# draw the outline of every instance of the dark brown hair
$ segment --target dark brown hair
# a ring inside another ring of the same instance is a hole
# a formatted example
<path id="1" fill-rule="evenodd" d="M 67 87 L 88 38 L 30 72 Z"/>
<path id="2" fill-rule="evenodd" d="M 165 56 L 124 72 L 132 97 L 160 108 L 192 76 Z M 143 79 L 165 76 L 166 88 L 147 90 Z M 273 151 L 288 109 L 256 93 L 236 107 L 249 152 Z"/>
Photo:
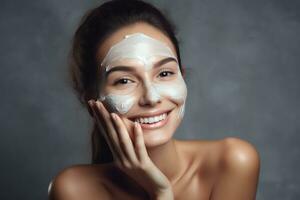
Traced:
<path id="1" fill-rule="evenodd" d="M 98 73 L 99 61 L 96 60 L 96 53 L 102 42 L 111 34 L 121 28 L 135 23 L 142 22 L 147 23 L 157 28 L 171 40 L 175 48 L 177 55 L 180 68 L 182 72 L 178 41 L 175 35 L 175 27 L 159 10 L 149 3 L 137 0 L 113 0 L 105 3 L 87 12 L 82 19 L 78 28 L 75 33 L 70 54 L 70 71 L 73 87 L 81 103 L 89 110 L 88 100 L 98 98 L 99 91 L 98 87 L 99 83 L 99 77 Z M 97 128 L 96 124 L 94 124 L 91 136 L 92 164 L 106 163 L 114 161 L 112 155 L 103 135 Z"/>

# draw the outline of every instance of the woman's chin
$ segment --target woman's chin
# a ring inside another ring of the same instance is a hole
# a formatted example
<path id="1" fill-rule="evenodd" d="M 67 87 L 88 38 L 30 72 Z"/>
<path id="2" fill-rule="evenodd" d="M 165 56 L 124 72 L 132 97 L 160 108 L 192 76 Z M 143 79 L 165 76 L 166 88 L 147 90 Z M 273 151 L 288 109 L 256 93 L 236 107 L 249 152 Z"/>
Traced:
<path id="1" fill-rule="evenodd" d="M 180 122 L 178 122 L 174 115 L 172 116 L 170 116 L 170 118 L 168 122 L 163 126 L 161 128 L 155 129 L 143 129 L 143 132 L 145 144 L 147 148 L 149 148 L 162 145 L 170 141 L 172 138 Z"/>
<path id="2" fill-rule="evenodd" d="M 157 133 L 153 133 L 149 134 L 145 133 L 144 135 L 144 139 L 145 145 L 147 148 L 151 148 L 162 145 L 166 143 L 173 138 L 172 137 L 173 134 L 167 134 L 163 132 L 159 132 Z"/>

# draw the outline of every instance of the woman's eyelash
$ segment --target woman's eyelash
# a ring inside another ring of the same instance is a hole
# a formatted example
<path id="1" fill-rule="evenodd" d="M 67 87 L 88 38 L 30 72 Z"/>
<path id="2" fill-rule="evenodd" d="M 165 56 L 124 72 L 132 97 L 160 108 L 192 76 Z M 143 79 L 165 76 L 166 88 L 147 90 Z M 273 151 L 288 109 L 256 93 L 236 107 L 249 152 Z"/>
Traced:
<path id="1" fill-rule="evenodd" d="M 114 85 L 121 84 L 127 84 L 129 82 L 134 82 L 127 78 L 122 78 L 114 82 Z"/>
<path id="2" fill-rule="evenodd" d="M 166 70 L 164 70 L 160 72 L 159 75 L 159 76 L 164 77 L 175 74 L 174 72 Z M 162 76 L 160 75 L 165 74 Z M 168 74 L 168 75 L 167 76 L 167 74 Z"/>
<path id="3" fill-rule="evenodd" d="M 133 81 L 128 78 L 121 78 L 117 80 L 113 83 L 113 85 L 122 84 L 128 84 L 130 82 L 135 82 Z M 161 77 L 165 77 L 170 76 L 175 74 L 174 72 L 167 70 L 161 70 L 163 71 L 159 72 L 159 76 Z"/>

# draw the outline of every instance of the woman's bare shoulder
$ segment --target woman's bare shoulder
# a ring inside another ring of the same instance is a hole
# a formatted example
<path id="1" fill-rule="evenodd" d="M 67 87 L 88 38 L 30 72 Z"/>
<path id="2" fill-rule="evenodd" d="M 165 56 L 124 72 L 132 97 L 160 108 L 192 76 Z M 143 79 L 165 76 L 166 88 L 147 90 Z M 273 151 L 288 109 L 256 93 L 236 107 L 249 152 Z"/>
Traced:
<path id="1" fill-rule="evenodd" d="M 222 161 L 224 165 L 224 166 L 237 168 L 241 168 L 246 170 L 250 168 L 255 168 L 259 167 L 259 154 L 255 147 L 249 142 L 238 138 L 230 137 L 231 138 L 226 138 L 222 140 L 222 147 L 223 151 L 222 156 Z"/>
<path id="2" fill-rule="evenodd" d="M 105 175 L 104 177 L 105 172 L 110 166 L 110 164 L 103 164 L 99 165 L 91 164 L 81 164 L 79 165 L 75 165 L 67 167 L 60 171 L 52 180 L 49 185 L 48 192 L 49 200 L 72 199 L 94 199 L 92 196 L 101 195 L 102 199 L 111 199 L 110 194 L 106 186 L 105 181 Z"/>
<path id="3" fill-rule="evenodd" d="M 212 199 L 221 199 L 225 197 L 233 197 L 230 199 L 255 199 L 255 196 L 258 182 L 260 167 L 260 160 L 258 152 L 254 146 L 248 141 L 237 138 L 229 137 L 231 138 L 226 138 L 220 141 L 220 149 L 223 150 L 219 153 L 220 157 L 218 164 L 218 175 L 215 181 L 212 195 Z M 242 185 L 244 186 L 241 188 L 235 186 Z"/>
<path id="4" fill-rule="evenodd" d="M 258 182 L 260 167 L 260 160 L 259 155 L 255 147 L 250 143 L 241 139 L 233 137 L 229 137 L 219 140 L 211 140 L 206 141 L 202 140 L 186 141 L 182 143 L 185 149 L 189 149 L 189 152 L 194 152 L 195 156 L 193 157 L 200 161 L 199 164 L 198 177 L 211 183 L 211 199 L 255 199 L 255 196 Z M 243 184 L 242 188 L 235 186 Z"/>
<path id="5" fill-rule="evenodd" d="M 207 167 L 207 168 L 216 172 L 215 170 L 219 170 L 224 167 L 229 168 L 237 168 L 241 170 L 252 170 L 248 168 L 252 168 L 254 170 L 259 167 L 259 155 L 255 147 L 250 143 L 245 140 L 240 139 L 235 137 L 229 137 L 218 140 L 176 140 L 184 153 L 189 154 L 193 154 L 195 159 L 198 159 L 200 164 L 202 164 L 202 168 Z"/>

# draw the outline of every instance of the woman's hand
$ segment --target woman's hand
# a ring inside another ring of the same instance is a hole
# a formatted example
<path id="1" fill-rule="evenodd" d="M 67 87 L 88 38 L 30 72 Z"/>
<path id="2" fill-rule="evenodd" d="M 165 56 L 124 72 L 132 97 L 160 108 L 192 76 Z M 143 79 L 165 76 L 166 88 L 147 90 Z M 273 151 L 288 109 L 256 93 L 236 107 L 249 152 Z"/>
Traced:
<path id="1" fill-rule="evenodd" d="M 134 138 L 132 142 L 123 120 L 120 116 L 114 113 L 110 114 L 99 100 L 98 101 L 90 100 L 89 104 L 93 112 L 93 114 L 99 128 L 104 135 L 114 157 L 114 161 L 119 168 L 144 188 L 150 195 L 154 199 L 174 199 L 173 197 L 172 186 L 167 178 L 155 165 L 149 157 L 147 152 L 141 127 L 139 123 L 135 122 L 133 130 L 133 134 Z"/>

